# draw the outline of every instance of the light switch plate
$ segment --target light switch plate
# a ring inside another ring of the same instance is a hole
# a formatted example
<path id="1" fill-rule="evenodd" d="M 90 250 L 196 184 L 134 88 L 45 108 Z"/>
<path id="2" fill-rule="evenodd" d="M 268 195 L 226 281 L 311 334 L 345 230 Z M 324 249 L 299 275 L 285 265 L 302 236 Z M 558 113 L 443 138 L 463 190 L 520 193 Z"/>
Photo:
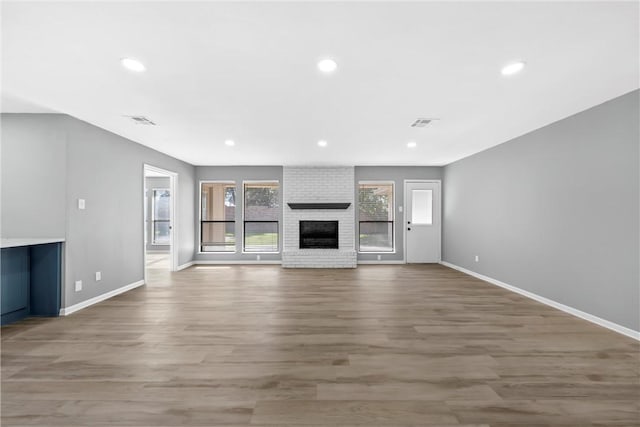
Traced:
<path id="1" fill-rule="evenodd" d="M 85 209 L 85 199 L 78 199 L 78 209 L 83 210 Z"/>

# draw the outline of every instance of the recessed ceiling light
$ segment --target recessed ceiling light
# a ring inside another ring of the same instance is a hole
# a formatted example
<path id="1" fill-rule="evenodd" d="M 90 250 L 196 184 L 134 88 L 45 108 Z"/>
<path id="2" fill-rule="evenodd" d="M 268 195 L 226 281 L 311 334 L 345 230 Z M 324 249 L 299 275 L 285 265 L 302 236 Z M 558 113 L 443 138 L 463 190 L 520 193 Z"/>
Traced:
<path id="1" fill-rule="evenodd" d="M 407 147 L 410 148 L 415 148 L 417 145 L 417 143 L 413 141 L 411 141 L 407 143 Z"/>
<path id="2" fill-rule="evenodd" d="M 336 70 L 337 68 L 337 64 L 334 60 L 330 59 L 325 59 L 318 62 L 317 66 L 319 70 L 325 73 L 330 73 Z"/>
<path id="3" fill-rule="evenodd" d="M 317 143 L 318 146 L 322 147 L 326 147 L 328 144 L 326 140 L 319 140 Z"/>
<path id="4" fill-rule="evenodd" d="M 526 63 L 522 61 L 517 61 L 519 62 L 514 62 L 507 65 L 502 68 L 501 73 L 501 74 L 506 76 L 516 74 L 523 70 L 524 66 L 525 68 Z"/>
<path id="5" fill-rule="evenodd" d="M 234 146 L 235 144 L 236 143 L 232 140 L 225 140 L 225 145 L 230 146 Z"/>
<path id="6" fill-rule="evenodd" d="M 126 68 L 131 71 L 138 72 L 144 72 L 146 69 L 145 65 L 141 62 L 135 59 L 131 58 L 122 58 L 121 61 L 122 66 Z"/>

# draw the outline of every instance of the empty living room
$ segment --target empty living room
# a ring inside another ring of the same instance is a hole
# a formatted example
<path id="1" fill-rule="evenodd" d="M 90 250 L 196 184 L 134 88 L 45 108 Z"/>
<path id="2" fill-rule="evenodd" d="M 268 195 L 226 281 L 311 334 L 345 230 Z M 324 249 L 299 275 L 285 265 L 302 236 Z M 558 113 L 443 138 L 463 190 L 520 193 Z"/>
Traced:
<path id="1" fill-rule="evenodd" d="M 326 426 L 537 427 L 640 426 L 640 1 L 29 1 L 1 1 L 0 194 L 1 426 Z"/>

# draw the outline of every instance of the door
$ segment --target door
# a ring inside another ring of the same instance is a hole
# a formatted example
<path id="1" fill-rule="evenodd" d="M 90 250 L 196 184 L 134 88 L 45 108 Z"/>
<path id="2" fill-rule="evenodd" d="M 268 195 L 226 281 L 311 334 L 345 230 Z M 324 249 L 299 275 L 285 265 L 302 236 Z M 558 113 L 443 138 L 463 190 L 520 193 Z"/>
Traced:
<path id="1" fill-rule="evenodd" d="M 151 239 L 151 245 L 165 247 L 171 244 L 170 234 L 171 230 L 171 222 L 170 210 L 171 202 L 169 189 L 163 189 L 155 188 L 151 190 L 152 197 L 151 200 L 151 227 L 150 231 Z"/>
<path id="2" fill-rule="evenodd" d="M 441 186 L 439 181 L 405 181 L 405 204 L 406 210 L 404 219 L 405 223 L 406 263 L 440 263 L 441 255 Z"/>

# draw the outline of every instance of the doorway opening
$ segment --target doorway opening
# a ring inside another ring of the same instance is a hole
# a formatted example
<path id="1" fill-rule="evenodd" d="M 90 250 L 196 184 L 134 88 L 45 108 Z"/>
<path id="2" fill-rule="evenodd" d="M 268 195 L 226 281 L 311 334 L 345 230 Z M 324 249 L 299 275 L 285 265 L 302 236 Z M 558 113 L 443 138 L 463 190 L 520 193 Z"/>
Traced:
<path id="1" fill-rule="evenodd" d="M 149 275 L 165 274 L 172 271 L 176 271 L 177 266 L 176 235 L 175 218 L 177 178 L 176 173 L 148 165 L 144 165 L 143 183 L 144 193 L 144 216 L 143 220 L 144 228 L 144 259 L 145 281 Z"/>

